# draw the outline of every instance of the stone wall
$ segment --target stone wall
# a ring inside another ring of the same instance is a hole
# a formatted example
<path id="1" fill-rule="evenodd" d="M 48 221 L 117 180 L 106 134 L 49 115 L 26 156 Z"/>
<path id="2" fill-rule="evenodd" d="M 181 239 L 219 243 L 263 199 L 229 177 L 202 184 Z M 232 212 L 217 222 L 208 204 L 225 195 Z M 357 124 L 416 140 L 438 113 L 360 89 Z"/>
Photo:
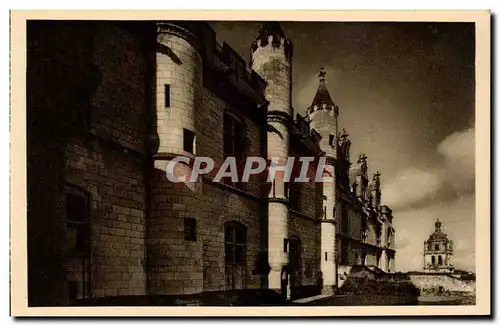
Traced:
<path id="1" fill-rule="evenodd" d="M 261 231 L 259 225 L 261 217 L 260 210 L 261 202 L 255 199 L 247 197 L 243 195 L 224 188 L 224 186 L 204 184 L 203 209 L 201 231 L 203 243 L 203 291 L 230 290 L 227 279 L 231 275 L 226 275 L 225 250 L 225 222 L 237 221 L 247 227 L 247 240 L 245 256 L 245 270 L 241 280 L 243 285 L 242 288 L 259 288 L 261 282 L 260 275 L 255 273 L 259 253 L 261 249 L 260 244 Z M 237 288 L 241 288 L 239 278 Z"/>
<path id="2" fill-rule="evenodd" d="M 261 176 L 251 176 L 245 190 L 241 190 L 218 183 L 211 182 L 215 176 L 216 170 L 204 177 L 201 197 L 198 205 L 201 205 L 200 218 L 202 222 L 200 227 L 203 244 L 203 291 L 210 291 L 227 290 L 227 279 L 225 263 L 225 236 L 224 231 L 226 222 L 236 221 L 247 227 L 247 242 L 245 260 L 245 267 L 243 285 L 247 288 L 259 288 L 261 284 L 261 276 L 257 271 L 257 262 L 261 251 L 263 212 L 263 203 L 260 196 L 262 180 Z M 260 156 L 261 148 L 261 127 L 247 117 L 237 114 L 237 111 L 205 87 L 203 93 L 200 129 L 200 142 L 199 155 L 213 158 L 218 168 L 224 160 L 223 151 L 223 115 L 227 111 L 241 119 L 245 128 L 245 156 Z"/>
<path id="3" fill-rule="evenodd" d="M 349 223 L 348 232 L 344 232 L 352 238 L 360 240 L 361 238 L 361 225 L 362 215 L 363 213 L 348 206 L 348 215 Z"/>
<path id="4" fill-rule="evenodd" d="M 263 101 L 257 91 L 248 87 L 245 97 L 229 93 L 231 86 L 217 89 L 213 84 L 230 83 L 215 72 L 208 83 L 203 75 L 207 69 L 196 46 L 182 38 L 170 35 L 159 39 L 167 49 L 155 54 L 148 42 L 155 39 L 155 28 L 149 33 L 137 32 L 136 26 L 121 22 L 83 22 L 30 28 L 28 80 L 28 216 L 30 301 L 36 304 L 65 304 L 68 294 L 68 270 L 75 268 L 66 259 L 67 232 L 64 211 L 65 186 L 73 186 L 88 194 L 90 208 L 89 267 L 90 295 L 94 297 L 158 294 L 193 294 L 205 291 L 228 290 L 225 238 L 225 224 L 234 220 L 245 226 L 247 239 L 242 280 L 237 287 L 251 288 L 267 288 L 267 251 L 276 250 L 275 265 L 280 267 L 288 261 L 283 250 L 284 237 L 298 237 L 301 244 L 301 286 L 316 286 L 321 275 L 321 226 L 319 220 L 323 215 L 323 196 L 320 185 L 306 184 L 302 187 L 300 210 L 289 213 L 283 184 L 279 185 L 276 197 L 280 197 L 268 214 L 267 197 L 270 187 L 261 176 L 253 176 L 244 190 L 210 182 L 216 171 L 196 183 L 175 185 L 166 181 L 164 170 L 168 159 L 160 155 L 184 154 L 182 128 L 195 132 L 195 155 L 213 157 L 219 167 L 223 160 L 223 118 L 226 110 L 241 119 L 245 129 L 245 155 L 250 156 L 266 156 L 266 145 L 271 147 L 268 152 L 285 157 L 289 155 L 288 128 L 281 122 L 273 122 L 283 139 L 276 134 L 267 142 L 264 112 L 255 111 Z M 290 114 L 290 81 L 291 65 L 284 52 L 270 45 L 257 51 L 252 64 L 271 79 L 267 94 L 271 109 Z M 360 235 L 360 216 L 350 212 L 349 235 L 357 240 Z M 186 239 L 186 219 L 195 219 L 195 240 Z M 348 261 L 356 264 L 353 243 L 346 242 L 339 250 L 349 250 Z M 170 108 L 165 105 L 164 84 L 170 85 Z M 274 216 L 279 223 L 269 222 L 268 216 Z M 274 235 L 268 243 L 270 229 Z"/>
<path id="5" fill-rule="evenodd" d="M 369 218 L 367 222 L 366 243 L 373 245 L 377 245 L 376 232 L 377 223 L 376 219 Z"/>
<path id="6" fill-rule="evenodd" d="M 89 193 L 91 206 L 91 264 L 92 268 L 91 283 L 92 295 L 96 297 L 122 295 L 142 295 L 146 293 L 146 281 L 144 265 L 145 259 L 145 185 L 143 171 L 143 157 L 127 154 L 120 146 L 114 146 L 95 140 L 89 144 L 77 139 L 69 139 L 66 148 L 66 182 L 70 185 L 78 187 Z"/>
<path id="7" fill-rule="evenodd" d="M 371 266 L 378 266 L 378 253 L 376 252 L 367 252 L 366 257 L 366 265 Z"/>
<path id="8" fill-rule="evenodd" d="M 146 144 L 146 133 L 149 128 L 149 122 L 150 112 L 148 106 L 150 91 L 148 87 L 148 70 L 153 62 L 148 60 L 149 54 L 144 51 L 144 45 L 148 36 L 135 34 L 122 24 L 110 22 L 100 22 L 94 28 L 92 54 L 88 59 L 92 61 L 101 72 L 101 82 L 93 94 L 91 104 L 94 109 L 90 113 L 93 131 L 101 137 L 109 139 L 125 147 L 144 153 Z"/>
<path id="9" fill-rule="evenodd" d="M 453 292 L 475 292 L 475 281 L 471 280 L 463 280 L 452 276 L 447 274 L 429 273 L 408 273 L 410 279 L 413 284 L 422 291 L 438 291 L 441 286 L 443 290 Z"/>
<path id="10" fill-rule="evenodd" d="M 145 217 L 145 186 L 144 174 L 146 127 L 148 114 L 147 81 L 146 75 L 149 65 L 143 39 L 135 31 L 139 24 L 91 22 L 39 21 L 28 25 L 28 176 L 29 305 L 67 304 L 70 296 L 105 296 L 146 294 L 146 286 L 144 265 Z M 85 218 L 88 223 L 88 240 L 70 232 L 65 205 L 66 191 L 74 188 L 88 199 L 88 214 Z M 70 256 L 70 246 L 76 242 L 85 247 L 85 257 Z M 83 284 L 75 285 L 84 279 L 87 290 L 83 291 Z M 87 261 L 77 267 L 78 260 Z M 82 265 L 92 270 L 82 270 Z"/>
<path id="11" fill-rule="evenodd" d="M 72 97 L 75 91 L 75 78 L 68 74 L 64 63 L 70 64 L 76 62 L 74 45 L 71 41 L 73 35 L 71 29 L 67 29 L 65 33 L 60 33 L 57 38 L 49 35 L 55 35 L 56 31 L 66 25 L 36 21 L 29 21 L 27 25 L 27 93 L 27 127 L 27 190 L 28 302 L 29 306 L 50 305 L 60 305 L 65 303 L 67 290 L 66 283 L 59 280 L 66 278 L 64 267 L 65 261 L 64 243 L 65 227 L 63 220 L 64 204 L 64 174 L 65 160 L 64 151 L 65 145 L 64 140 L 67 130 L 61 126 L 63 116 L 61 108 L 74 104 Z"/>
<path id="12" fill-rule="evenodd" d="M 290 237 L 296 237 L 300 239 L 301 247 L 301 285 L 316 285 L 318 276 L 321 271 L 319 265 L 320 247 L 320 243 L 318 243 L 317 238 L 318 233 L 321 232 L 320 225 L 314 220 L 292 211 L 289 218 L 289 227 Z"/>
<path id="13" fill-rule="evenodd" d="M 91 264 L 92 268 L 91 287 L 93 296 L 134 295 L 146 294 L 145 249 L 145 196 L 146 182 L 144 174 L 145 168 L 145 156 L 146 124 L 149 111 L 147 104 L 147 83 L 146 74 L 150 63 L 143 49 L 143 40 L 121 24 L 112 22 L 93 25 L 92 53 L 86 58 L 92 62 L 100 72 L 101 82 L 92 95 L 89 108 L 88 136 L 68 138 L 66 142 L 66 183 L 77 186 L 90 193 L 91 211 Z"/>
<path id="14" fill-rule="evenodd" d="M 338 278 L 337 285 L 339 288 L 342 287 L 345 282 L 346 281 L 351 269 L 352 269 L 352 266 L 344 265 L 338 265 L 337 268 L 337 276 Z"/>

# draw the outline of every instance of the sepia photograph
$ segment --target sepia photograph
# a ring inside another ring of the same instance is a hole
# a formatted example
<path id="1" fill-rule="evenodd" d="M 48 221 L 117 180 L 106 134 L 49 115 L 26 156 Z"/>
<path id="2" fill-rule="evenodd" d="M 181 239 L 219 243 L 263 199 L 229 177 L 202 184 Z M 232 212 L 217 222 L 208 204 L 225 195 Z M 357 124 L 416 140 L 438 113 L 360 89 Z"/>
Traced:
<path id="1" fill-rule="evenodd" d="M 441 12 L 361 12 L 321 14 L 267 12 L 262 14 L 209 12 L 90 12 L 12 11 L 11 183 L 11 294 L 13 315 L 192 315 L 251 315 L 263 310 L 279 316 L 400 315 L 490 315 L 490 13 L 486 11 Z"/>

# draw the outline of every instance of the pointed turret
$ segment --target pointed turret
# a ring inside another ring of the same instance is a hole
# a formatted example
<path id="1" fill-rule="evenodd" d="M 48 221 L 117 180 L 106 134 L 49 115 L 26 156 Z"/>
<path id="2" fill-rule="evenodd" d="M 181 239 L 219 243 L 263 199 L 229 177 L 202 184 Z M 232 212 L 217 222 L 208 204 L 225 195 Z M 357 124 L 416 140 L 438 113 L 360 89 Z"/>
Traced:
<path id="1" fill-rule="evenodd" d="M 332 99 L 326 86 L 325 80 L 326 76 L 326 71 L 322 67 L 318 73 L 319 85 L 317 91 L 315 95 L 312 103 L 310 107 L 312 107 L 316 106 L 321 107 L 325 104 L 329 106 L 335 105 Z"/>
<path id="2" fill-rule="evenodd" d="M 318 79 L 318 88 L 309 108 L 306 111 L 306 118 L 310 123 L 311 128 L 315 129 L 321 136 L 320 145 L 321 150 L 325 152 L 328 157 L 337 158 L 337 144 L 340 140 L 338 130 L 338 108 L 335 103 L 334 103 L 326 85 L 326 71 L 322 66 L 317 75 Z"/>
<path id="3" fill-rule="evenodd" d="M 326 70 L 322 67 L 317 75 L 319 81 L 318 88 L 312 102 L 310 106 L 306 111 L 307 115 L 314 113 L 315 111 L 324 109 L 327 110 L 333 110 L 338 115 L 338 108 L 331 96 L 327 88 L 326 83 Z"/>

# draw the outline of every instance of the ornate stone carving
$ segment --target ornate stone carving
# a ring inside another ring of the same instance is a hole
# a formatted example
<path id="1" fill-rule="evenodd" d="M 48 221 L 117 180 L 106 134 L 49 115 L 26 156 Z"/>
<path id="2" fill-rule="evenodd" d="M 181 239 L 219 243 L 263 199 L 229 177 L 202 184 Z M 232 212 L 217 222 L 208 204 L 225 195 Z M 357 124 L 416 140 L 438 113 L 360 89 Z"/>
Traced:
<path id="1" fill-rule="evenodd" d="M 373 178 L 372 181 L 374 189 L 379 189 L 380 187 L 380 177 L 381 175 L 379 171 L 377 171 L 377 172 L 373 174 Z"/>
<path id="2" fill-rule="evenodd" d="M 358 176 L 359 175 L 366 175 L 367 171 L 367 157 L 364 153 L 360 155 L 359 156 L 357 162 L 357 163 L 361 165 L 360 168 Z"/>

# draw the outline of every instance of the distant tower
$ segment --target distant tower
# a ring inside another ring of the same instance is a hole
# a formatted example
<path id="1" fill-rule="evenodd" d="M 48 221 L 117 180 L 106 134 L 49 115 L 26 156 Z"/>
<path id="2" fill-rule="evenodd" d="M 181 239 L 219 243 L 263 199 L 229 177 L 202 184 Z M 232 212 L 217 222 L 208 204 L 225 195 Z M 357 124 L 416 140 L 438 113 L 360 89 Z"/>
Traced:
<path id="1" fill-rule="evenodd" d="M 267 82 L 267 86 L 265 90 L 265 99 L 269 101 L 267 119 L 269 129 L 267 136 L 267 153 L 269 159 L 278 159 L 285 164 L 288 158 L 290 145 L 289 136 L 289 127 L 293 120 L 292 115 L 291 98 L 292 44 L 285 36 L 281 26 L 276 22 L 265 22 L 257 38 L 251 46 L 252 56 L 250 64 L 251 68 Z M 268 287 L 284 294 L 287 291 L 282 288 L 282 279 L 287 279 L 288 257 L 288 250 L 287 246 L 289 236 L 288 225 L 289 213 L 288 200 L 283 180 L 276 178 L 269 193 L 268 216 L 268 257 L 271 270 L 268 277 Z"/>
<path id="2" fill-rule="evenodd" d="M 311 105 L 306 112 L 311 128 L 315 129 L 321 136 L 320 144 L 320 148 L 325 154 L 327 164 L 334 166 L 337 171 L 337 160 L 338 146 L 349 140 L 347 138 L 342 140 L 342 142 L 338 140 L 338 108 L 331 98 L 325 83 L 326 72 L 322 67 L 318 74 L 319 84 L 316 94 Z M 336 251 L 336 183 L 337 179 L 335 174 L 333 182 L 323 184 L 323 205 L 325 214 L 321 222 L 321 268 L 323 279 L 323 293 L 329 294 L 335 291 L 337 280 Z"/>
<path id="3" fill-rule="evenodd" d="M 192 157 L 196 154 L 197 114 L 200 110 L 202 86 L 202 58 L 199 50 L 200 32 L 198 23 L 176 22 L 158 22 L 157 26 L 156 43 L 156 69 L 154 85 L 156 86 L 155 99 L 155 128 L 152 132 L 155 143 L 152 150 L 153 164 L 151 179 L 150 213 L 147 219 L 147 236 L 148 292 L 153 295 L 174 294 L 191 294 L 203 291 L 203 282 L 202 243 L 196 235 L 196 224 L 200 225 L 197 201 L 200 195 L 200 182 L 188 182 L 172 183 L 167 178 L 166 173 L 169 162 L 178 155 Z M 188 164 L 176 163 L 174 174 L 180 178 L 190 176 L 191 169 Z M 193 236 L 185 237 L 186 228 L 190 229 Z"/>
<path id="4" fill-rule="evenodd" d="M 447 235 L 441 231 L 441 223 L 438 218 L 435 223 L 435 230 L 424 243 L 424 263 L 423 270 L 429 272 L 453 272 L 454 268 L 451 261 L 453 254 L 453 242 L 447 238 Z"/>

